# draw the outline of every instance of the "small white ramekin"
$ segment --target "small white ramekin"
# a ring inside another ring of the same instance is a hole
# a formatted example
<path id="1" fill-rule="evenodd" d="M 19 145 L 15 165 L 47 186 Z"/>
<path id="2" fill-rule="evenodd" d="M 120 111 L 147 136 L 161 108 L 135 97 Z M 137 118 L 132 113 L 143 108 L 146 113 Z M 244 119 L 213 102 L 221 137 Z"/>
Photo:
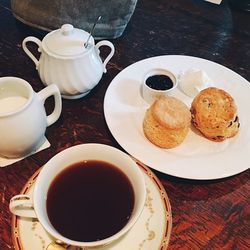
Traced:
<path id="1" fill-rule="evenodd" d="M 175 75 L 171 72 L 165 69 L 157 68 L 155 68 L 148 71 L 147 71 L 142 80 L 142 95 L 143 99 L 148 103 L 151 104 L 156 100 L 163 96 L 170 95 L 172 95 L 174 91 L 177 86 L 177 79 Z M 154 76 L 152 75 L 165 75 L 169 77 L 172 81 L 174 86 L 169 89 L 163 90 L 157 90 L 148 86 L 146 83 L 146 81 L 150 76 Z"/>

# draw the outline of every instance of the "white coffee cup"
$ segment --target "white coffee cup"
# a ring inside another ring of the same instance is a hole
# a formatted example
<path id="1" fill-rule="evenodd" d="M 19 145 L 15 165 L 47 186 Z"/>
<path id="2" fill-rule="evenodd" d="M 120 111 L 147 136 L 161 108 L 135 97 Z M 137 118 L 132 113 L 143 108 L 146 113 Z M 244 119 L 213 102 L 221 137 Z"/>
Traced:
<path id="1" fill-rule="evenodd" d="M 49 86 L 37 93 L 34 92 L 30 84 L 25 80 L 15 77 L 1 77 L 0 82 L 0 155 L 9 158 L 13 158 L 24 157 L 36 151 L 45 141 L 45 133 L 46 127 L 54 123 L 60 117 L 62 106 L 61 96 L 58 87 L 54 85 Z M 54 96 L 55 104 L 53 112 L 47 116 L 44 106 L 44 101 L 50 96 Z"/>
<path id="2" fill-rule="evenodd" d="M 83 144 L 71 147 L 57 154 L 46 163 L 39 174 L 35 183 L 33 196 L 27 195 L 18 195 L 13 197 L 10 202 L 10 210 L 13 214 L 24 217 L 33 217 L 37 218 L 47 232 L 57 240 L 68 245 L 82 247 L 94 247 L 108 244 L 118 239 L 130 230 L 136 222 L 140 215 L 143 209 L 146 197 L 146 188 L 143 174 L 132 158 L 123 152 L 113 147 L 107 145 L 90 143 L 91 144 Z M 119 168 L 129 179 L 134 192 L 134 206 L 130 218 L 125 226 L 119 231 L 110 237 L 96 241 L 86 242 L 77 241 L 67 238 L 59 233 L 53 226 L 50 221 L 47 213 L 46 204 L 47 194 L 51 184 L 57 175 L 68 167 L 75 163 L 84 161 L 86 160 L 94 160 L 107 162 Z"/>

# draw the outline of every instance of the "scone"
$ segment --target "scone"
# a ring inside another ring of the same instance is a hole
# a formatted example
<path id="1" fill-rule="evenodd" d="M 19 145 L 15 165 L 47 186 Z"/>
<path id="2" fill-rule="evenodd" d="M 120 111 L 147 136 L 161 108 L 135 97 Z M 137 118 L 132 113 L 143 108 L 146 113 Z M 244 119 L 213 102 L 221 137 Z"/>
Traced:
<path id="1" fill-rule="evenodd" d="M 193 125 L 207 138 L 214 141 L 222 141 L 228 138 L 235 136 L 237 134 L 240 125 L 238 116 L 237 115 L 237 108 L 235 104 L 234 100 L 226 91 L 214 87 L 210 87 L 203 90 L 195 97 L 193 101 L 191 106 L 192 120 Z"/>
<path id="2" fill-rule="evenodd" d="M 143 126 L 143 130 L 146 137 L 154 144 L 162 148 L 172 148 L 182 143 L 188 133 L 191 122 L 191 115 L 190 111 L 186 105 L 181 101 L 173 97 L 166 96 L 155 101 L 146 112 L 144 117 Z"/>

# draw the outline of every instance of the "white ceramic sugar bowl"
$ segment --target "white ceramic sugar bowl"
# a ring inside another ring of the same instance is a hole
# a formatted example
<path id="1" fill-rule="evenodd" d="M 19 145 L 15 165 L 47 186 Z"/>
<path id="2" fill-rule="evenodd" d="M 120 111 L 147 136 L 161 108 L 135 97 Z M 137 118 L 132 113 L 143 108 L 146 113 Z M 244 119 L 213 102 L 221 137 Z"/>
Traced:
<path id="1" fill-rule="evenodd" d="M 96 46 L 92 35 L 88 43 L 88 46 L 84 46 L 90 33 L 83 30 L 75 28 L 69 24 L 64 24 L 61 28 L 53 31 L 47 34 L 42 41 L 35 37 L 26 37 L 23 41 L 22 45 L 25 52 L 32 60 L 35 64 L 42 82 L 46 85 L 55 84 L 58 86 L 62 96 L 67 99 L 75 99 L 80 98 L 86 95 L 97 85 L 101 78 L 103 73 L 106 73 L 106 65 L 113 55 L 115 50 L 113 44 L 108 41 L 101 41 L 96 44 Z M 35 57 L 27 47 L 27 42 L 35 42 L 38 46 L 38 50 L 41 54 L 39 60 Z M 99 55 L 100 53 L 99 48 L 102 46 L 109 46 L 111 50 L 103 63 Z"/>

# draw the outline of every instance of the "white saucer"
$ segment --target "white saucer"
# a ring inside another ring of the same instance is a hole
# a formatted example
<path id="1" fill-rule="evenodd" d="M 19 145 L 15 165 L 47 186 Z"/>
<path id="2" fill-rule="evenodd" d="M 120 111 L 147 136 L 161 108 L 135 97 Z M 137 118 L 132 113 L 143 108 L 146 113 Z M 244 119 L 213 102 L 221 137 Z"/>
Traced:
<path id="1" fill-rule="evenodd" d="M 166 250 L 167 249 L 170 237 L 172 226 L 172 217 L 170 203 L 164 188 L 158 179 L 151 170 L 141 163 L 136 161 L 138 165 L 144 173 L 147 190 L 147 197 L 144 209 L 141 216 L 133 228 L 120 240 L 114 243 L 104 247 L 94 248 L 98 250 L 157 250 L 155 249 Z M 29 219 L 13 216 L 12 219 L 12 237 L 14 246 L 16 250 L 45 250 L 49 243 L 53 240 L 46 232 L 38 221 L 33 219 Z M 40 171 L 39 169 L 29 180 L 22 189 L 22 194 L 32 193 L 35 181 Z"/>
<path id="2" fill-rule="evenodd" d="M 79 94 L 75 95 L 60 95 L 65 99 L 79 99 L 85 96 L 90 93 L 90 89 L 89 91 Z"/>

